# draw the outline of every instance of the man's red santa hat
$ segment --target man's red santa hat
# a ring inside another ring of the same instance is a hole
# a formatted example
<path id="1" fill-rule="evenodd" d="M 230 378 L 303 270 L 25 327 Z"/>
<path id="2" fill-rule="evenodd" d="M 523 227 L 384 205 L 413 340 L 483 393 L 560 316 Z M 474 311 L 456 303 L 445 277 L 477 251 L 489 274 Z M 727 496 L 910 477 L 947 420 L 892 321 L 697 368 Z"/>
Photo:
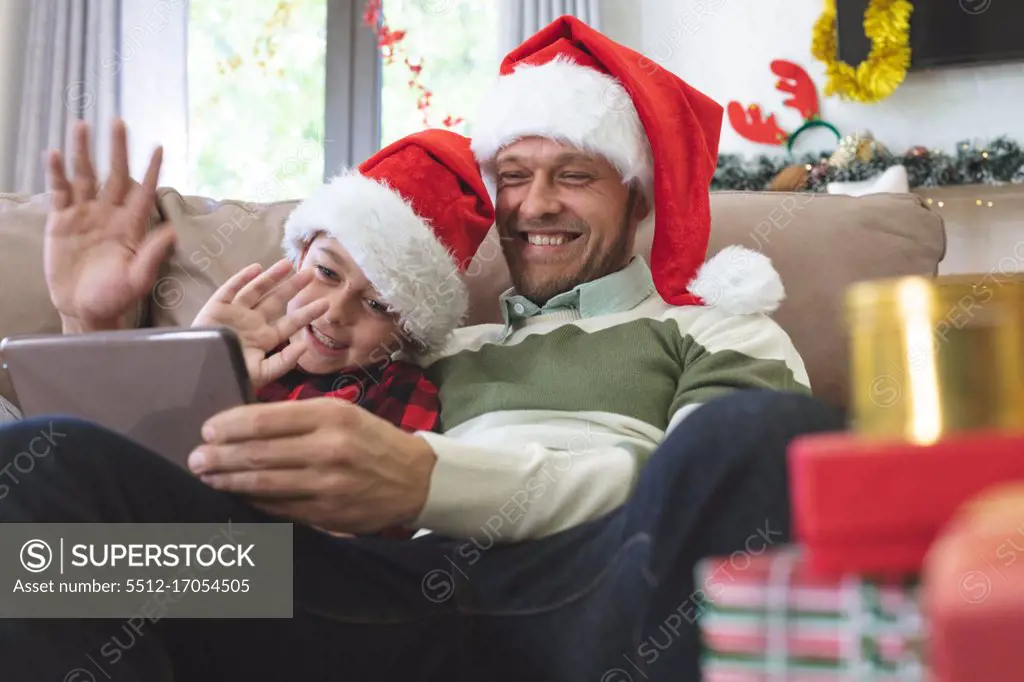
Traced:
<path id="1" fill-rule="evenodd" d="M 533 136 L 559 140 L 587 152 L 603 156 L 617 168 L 625 182 L 637 181 L 655 212 L 655 225 L 650 263 L 656 289 L 666 302 L 677 305 L 714 305 L 735 313 L 775 309 L 783 292 L 777 275 L 765 256 L 736 246 L 704 265 L 710 232 L 709 186 L 716 168 L 723 107 L 646 57 L 615 42 L 572 16 L 563 16 L 538 32 L 504 58 L 497 84 L 485 97 L 472 126 L 472 147 L 482 167 L 490 192 L 495 193 L 494 162 L 499 150 L 520 139 Z"/>
<path id="2" fill-rule="evenodd" d="M 469 294 L 461 277 L 494 222 L 494 210 L 466 137 L 444 130 L 427 130 L 405 137 L 384 148 L 351 171 L 338 175 L 301 202 L 286 220 L 283 246 L 287 256 L 297 266 L 313 236 L 323 232 L 339 241 L 380 294 L 384 302 L 400 316 L 405 332 L 427 347 L 438 347 L 462 322 L 468 310 Z"/>

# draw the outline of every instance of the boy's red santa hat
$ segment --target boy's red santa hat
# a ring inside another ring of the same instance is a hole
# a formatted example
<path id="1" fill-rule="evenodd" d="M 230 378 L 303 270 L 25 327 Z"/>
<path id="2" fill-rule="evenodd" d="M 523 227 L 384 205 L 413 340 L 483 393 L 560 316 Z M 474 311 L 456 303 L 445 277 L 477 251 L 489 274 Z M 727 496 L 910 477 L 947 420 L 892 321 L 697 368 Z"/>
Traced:
<path id="1" fill-rule="evenodd" d="M 472 148 L 482 166 L 489 191 L 495 193 L 494 162 L 501 148 L 531 135 L 559 140 L 587 152 L 603 156 L 618 169 L 625 182 L 636 181 L 654 210 L 655 224 L 650 262 L 656 289 L 666 302 L 677 305 L 715 305 L 735 314 L 775 309 L 782 294 L 781 283 L 766 256 L 736 247 L 704 264 L 710 235 L 710 184 L 716 168 L 723 107 L 646 57 L 615 42 L 572 16 L 563 16 L 538 32 L 504 58 L 496 86 L 486 95 L 473 123 Z"/>
<path id="2" fill-rule="evenodd" d="M 493 207 L 466 137 L 447 130 L 427 130 L 402 138 L 373 155 L 354 170 L 343 173 L 315 191 L 292 211 L 285 225 L 283 244 L 287 257 L 297 266 L 312 238 L 321 232 L 338 240 L 393 311 L 399 315 L 406 332 L 427 347 L 438 347 L 462 322 L 468 310 L 469 294 L 461 277 L 494 221 Z"/>

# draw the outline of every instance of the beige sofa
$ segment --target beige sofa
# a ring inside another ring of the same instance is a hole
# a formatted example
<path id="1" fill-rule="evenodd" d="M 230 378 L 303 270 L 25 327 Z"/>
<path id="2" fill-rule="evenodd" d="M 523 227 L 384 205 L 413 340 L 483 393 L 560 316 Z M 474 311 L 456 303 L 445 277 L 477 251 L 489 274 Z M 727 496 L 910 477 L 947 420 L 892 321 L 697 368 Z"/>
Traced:
<path id="1" fill-rule="evenodd" d="M 912 274 L 934 275 L 946 251 L 944 222 L 915 195 L 877 195 L 859 198 L 814 194 L 725 192 L 712 195 L 713 225 L 709 255 L 732 243 L 759 249 L 772 258 L 787 290 L 787 298 L 774 317 L 788 332 L 805 359 L 815 394 L 837 405 L 846 407 L 848 390 L 847 336 L 842 313 L 844 290 L 853 281 Z M 283 223 L 295 202 L 259 205 L 181 196 L 177 191 L 161 188 L 154 220 L 171 220 L 179 236 L 176 252 L 166 261 L 152 296 L 128 316 L 132 327 L 188 325 L 203 303 L 228 276 L 253 261 L 268 265 L 281 257 L 280 242 Z M 59 320 L 49 300 L 43 276 L 42 243 L 49 196 L 0 195 L 0 337 L 18 334 L 60 332 Z M 473 298 L 470 323 L 498 320 L 497 295 L 508 286 L 508 274 L 493 232 L 478 254 L 468 273 Z M 18 403 L 5 370 L 0 369 L 0 395 Z M 640 254 L 649 251 L 649 233 L 637 241 Z"/>

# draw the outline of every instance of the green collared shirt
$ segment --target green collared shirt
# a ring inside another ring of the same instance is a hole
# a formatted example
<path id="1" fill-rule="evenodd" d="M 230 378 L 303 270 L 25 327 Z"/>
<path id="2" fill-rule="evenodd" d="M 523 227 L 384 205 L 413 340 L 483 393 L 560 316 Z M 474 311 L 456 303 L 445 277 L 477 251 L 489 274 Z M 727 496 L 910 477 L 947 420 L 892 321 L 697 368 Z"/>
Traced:
<path id="1" fill-rule="evenodd" d="M 541 315 L 558 314 L 568 319 L 581 319 L 630 310 L 650 296 L 655 290 L 651 271 L 643 258 L 634 257 L 626 267 L 616 272 L 598 279 L 578 285 L 571 290 L 552 297 L 545 305 L 539 306 L 522 296 L 515 294 L 513 288 L 505 292 L 499 298 L 505 325 L 502 335 L 506 338 L 526 320 Z"/>

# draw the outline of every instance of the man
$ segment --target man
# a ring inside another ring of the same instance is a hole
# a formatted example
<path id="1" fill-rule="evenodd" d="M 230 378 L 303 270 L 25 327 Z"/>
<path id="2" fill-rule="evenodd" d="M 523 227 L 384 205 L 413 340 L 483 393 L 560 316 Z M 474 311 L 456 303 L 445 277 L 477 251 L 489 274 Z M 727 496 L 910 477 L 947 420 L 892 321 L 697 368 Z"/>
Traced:
<path id="1" fill-rule="evenodd" d="M 707 555 L 762 551 L 789 538 L 785 445 L 798 434 L 842 427 L 842 419 L 809 397 L 805 368 L 786 336 L 765 314 L 779 294 L 777 280 L 759 270 L 754 253 L 734 252 L 702 268 L 709 227 L 707 187 L 714 167 L 721 108 L 674 77 L 575 20 L 562 18 L 507 57 L 493 98 L 476 122 L 475 147 L 495 192 L 498 227 L 516 290 L 502 298 L 507 324 L 467 329 L 451 348 L 426 363 L 440 386 L 445 434 L 405 434 L 350 404 L 318 400 L 241 407 L 211 418 L 189 466 L 201 480 L 99 428 L 70 420 L 54 420 L 61 437 L 23 485 L 12 487 L 0 505 L 0 521 L 238 522 L 295 519 L 295 617 L 289 621 L 189 621 L 166 618 L 155 623 L 102 674 L 114 680 L 332 680 L 336 679 L 499 680 L 698 680 L 694 562 Z M 24 680 L 61 679 L 71 670 L 88 667 L 123 624 L 106 621 L 11 621 L 0 624 L 0 658 Z M 359 533 L 404 523 L 433 533 L 410 542 L 336 539 L 313 528 Z M 0 431 L 0 467 L 10 462 L 42 425 L 33 420 Z M 652 266 L 631 257 L 638 224 L 656 208 Z"/>

